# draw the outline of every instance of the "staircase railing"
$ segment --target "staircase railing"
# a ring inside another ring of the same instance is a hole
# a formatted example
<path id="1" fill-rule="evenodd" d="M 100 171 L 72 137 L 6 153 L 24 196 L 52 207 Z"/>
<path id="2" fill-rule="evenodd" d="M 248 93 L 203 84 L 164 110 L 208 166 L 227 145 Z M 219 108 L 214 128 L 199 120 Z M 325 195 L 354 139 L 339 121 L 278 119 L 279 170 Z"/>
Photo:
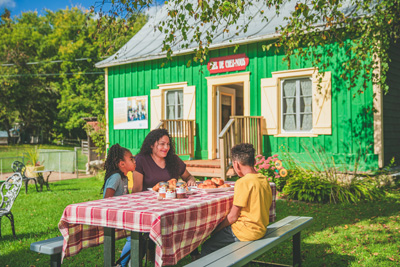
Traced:
<path id="1" fill-rule="evenodd" d="M 167 129 L 175 144 L 175 150 L 177 155 L 189 155 L 191 159 L 194 158 L 194 126 L 195 120 L 161 120 L 156 128 L 162 128 Z"/>
<path id="2" fill-rule="evenodd" d="M 223 129 L 219 135 L 219 154 L 221 162 L 221 178 L 226 179 L 226 174 L 230 167 L 232 166 L 231 151 L 230 151 L 233 146 L 240 143 L 249 143 L 253 144 L 257 154 L 262 153 L 262 145 L 261 116 L 231 116 L 230 119 Z"/>

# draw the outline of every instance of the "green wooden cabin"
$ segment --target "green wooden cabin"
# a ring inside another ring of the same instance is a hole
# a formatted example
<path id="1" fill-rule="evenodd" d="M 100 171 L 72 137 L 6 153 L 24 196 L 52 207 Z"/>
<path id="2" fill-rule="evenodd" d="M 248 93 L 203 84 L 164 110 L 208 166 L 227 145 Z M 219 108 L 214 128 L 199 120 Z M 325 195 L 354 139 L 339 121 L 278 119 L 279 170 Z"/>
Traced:
<path id="1" fill-rule="evenodd" d="M 387 164 L 394 157 L 400 159 L 400 48 L 398 44 L 391 49 L 391 61 L 388 81 L 390 89 L 388 94 L 384 95 L 380 87 L 369 84 L 366 91 L 353 97 L 358 88 L 348 89 L 348 83 L 339 77 L 342 72 L 342 62 L 346 56 L 343 49 L 334 43 L 335 56 L 322 58 L 323 62 L 330 62 L 331 66 L 324 72 L 320 91 L 318 87 L 318 69 L 313 68 L 309 61 L 293 58 L 290 68 L 283 60 L 284 53 L 275 51 L 264 51 L 262 46 L 276 38 L 275 25 L 285 23 L 279 16 L 267 26 L 254 18 L 254 25 L 249 25 L 249 31 L 238 36 L 217 35 L 206 62 L 202 64 L 193 61 L 193 46 L 183 50 L 176 44 L 173 60 L 165 64 L 165 54 L 160 51 L 164 35 L 154 31 L 153 25 L 165 17 L 166 11 L 162 9 L 115 55 L 95 65 L 106 70 L 106 85 L 107 143 L 112 144 L 117 143 L 130 149 L 134 153 L 138 152 L 145 137 L 150 130 L 159 127 L 165 127 L 176 137 L 177 149 L 184 159 L 221 159 L 221 165 L 226 168 L 229 164 L 229 147 L 238 142 L 252 142 L 260 153 L 267 155 L 291 156 L 305 166 L 309 164 L 341 166 L 351 171 L 357 163 L 362 170 L 374 170 Z M 361 86 L 364 81 L 360 78 L 357 83 Z M 286 7 L 286 13 L 294 7 Z M 371 112 L 374 105 L 376 112 Z M 235 51 L 237 43 L 240 47 Z"/>

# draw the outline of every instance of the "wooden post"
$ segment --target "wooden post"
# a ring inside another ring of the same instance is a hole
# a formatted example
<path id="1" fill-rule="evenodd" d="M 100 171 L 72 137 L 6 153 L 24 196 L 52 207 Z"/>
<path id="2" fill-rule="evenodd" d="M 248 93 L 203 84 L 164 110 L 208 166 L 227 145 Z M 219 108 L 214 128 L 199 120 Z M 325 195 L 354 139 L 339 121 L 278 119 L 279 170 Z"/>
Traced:
<path id="1" fill-rule="evenodd" d="M 115 229 L 113 228 L 104 227 L 104 267 L 110 267 L 114 266 L 115 262 Z"/>
<path id="2" fill-rule="evenodd" d="M 227 162 L 225 146 L 224 142 L 225 134 L 224 137 L 220 138 L 219 139 L 220 144 L 219 149 L 220 158 L 221 166 L 221 177 L 225 182 L 226 178 L 226 162 Z"/>
<path id="3" fill-rule="evenodd" d="M 143 245 L 142 239 L 139 232 L 137 232 L 131 231 L 131 252 L 130 250 L 131 258 L 131 266 L 135 266 L 142 267 Z"/>

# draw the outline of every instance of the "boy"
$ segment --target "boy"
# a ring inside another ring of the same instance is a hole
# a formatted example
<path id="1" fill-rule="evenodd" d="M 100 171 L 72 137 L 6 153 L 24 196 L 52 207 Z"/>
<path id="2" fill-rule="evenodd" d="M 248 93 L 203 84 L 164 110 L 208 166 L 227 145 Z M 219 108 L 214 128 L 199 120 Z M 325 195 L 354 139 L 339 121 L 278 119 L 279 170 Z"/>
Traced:
<path id="1" fill-rule="evenodd" d="M 269 210 L 272 203 L 272 194 L 270 186 L 265 176 L 259 173 L 254 169 L 255 159 L 255 150 L 251 144 L 243 143 L 235 146 L 231 149 L 232 161 L 234 169 L 240 178 L 235 184 L 234 192 L 233 205 L 229 213 L 221 223 L 217 227 L 214 231 L 211 236 L 202 246 L 201 256 L 204 256 L 217 250 L 231 243 L 241 241 L 250 241 L 260 239 L 265 235 L 269 221 Z"/>

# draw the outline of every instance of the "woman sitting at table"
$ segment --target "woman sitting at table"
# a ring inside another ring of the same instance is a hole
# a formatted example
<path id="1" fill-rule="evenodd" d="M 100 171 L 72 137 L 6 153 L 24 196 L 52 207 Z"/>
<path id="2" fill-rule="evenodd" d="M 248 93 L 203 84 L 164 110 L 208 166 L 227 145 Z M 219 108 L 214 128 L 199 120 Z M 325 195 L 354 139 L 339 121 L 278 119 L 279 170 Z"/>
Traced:
<path id="1" fill-rule="evenodd" d="M 169 180 L 173 178 L 178 179 L 179 175 L 190 186 L 196 185 L 196 179 L 186 170 L 186 165 L 175 153 L 175 148 L 171 138 L 167 130 L 165 129 L 154 129 L 146 137 L 139 153 L 136 157 L 136 170 L 133 174 L 133 187 L 132 191 L 133 193 L 147 190 L 147 188 L 151 188 L 160 182 Z"/>

